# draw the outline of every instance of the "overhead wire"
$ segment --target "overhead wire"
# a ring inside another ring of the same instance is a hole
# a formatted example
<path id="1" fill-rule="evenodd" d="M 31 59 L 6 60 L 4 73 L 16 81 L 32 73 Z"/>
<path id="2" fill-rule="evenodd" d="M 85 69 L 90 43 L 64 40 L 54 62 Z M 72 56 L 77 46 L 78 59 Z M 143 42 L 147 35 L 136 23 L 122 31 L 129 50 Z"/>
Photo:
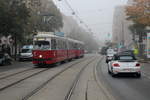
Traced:
<path id="1" fill-rule="evenodd" d="M 71 7 L 70 3 L 66 0 L 64 0 L 66 4 L 72 12 L 72 16 L 73 14 L 80 23 L 81 24 L 82 24 L 86 27 L 87 31 L 93 34 L 91 27 L 90 29 L 89 26 L 89 25 L 84 22 L 81 18 L 82 17 L 78 17 L 80 16 L 76 13 L 78 12 L 74 12 L 76 11 Z"/>

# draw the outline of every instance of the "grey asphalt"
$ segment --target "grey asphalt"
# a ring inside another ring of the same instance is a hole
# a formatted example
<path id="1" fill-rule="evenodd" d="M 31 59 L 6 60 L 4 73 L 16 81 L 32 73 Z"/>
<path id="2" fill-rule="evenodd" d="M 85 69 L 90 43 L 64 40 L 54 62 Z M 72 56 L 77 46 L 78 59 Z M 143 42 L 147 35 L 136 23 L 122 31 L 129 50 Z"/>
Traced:
<path id="1" fill-rule="evenodd" d="M 108 74 L 107 69 L 107 63 L 106 65 L 105 60 L 104 60 L 100 63 L 99 64 L 97 68 L 98 72 L 98 74 L 99 78 L 102 83 L 105 84 L 106 87 L 109 92 L 114 96 L 116 100 L 150 100 L 150 78 L 149 74 L 150 70 L 150 65 L 148 64 L 142 64 L 142 77 L 140 79 L 133 77 L 135 76 L 123 75 L 122 77 L 122 75 L 115 78 L 111 77 L 112 76 Z"/>
<path id="2" fill-rule="evenodd" d="M 32 63 L 32 61 L 23 61 L 21 62 L 17 61 L 13 61 L 11 65 L 0 66 L 0 72 L 3 72 L 15 69 L 21 68 L 34 67 L 35 67 Z M 91 56 L 93 54 L 86 54 L 85 57 Z"/>
<path id="3" fill-rule="evenodd" d="M 34 67 L 34 66 L 31 61 L 17 62 L 19 61 L 12 61 L 14 62 L 10 65 L 0 66 L 0 72 L 3 72 L 15 69 L 29 67 Z"/>

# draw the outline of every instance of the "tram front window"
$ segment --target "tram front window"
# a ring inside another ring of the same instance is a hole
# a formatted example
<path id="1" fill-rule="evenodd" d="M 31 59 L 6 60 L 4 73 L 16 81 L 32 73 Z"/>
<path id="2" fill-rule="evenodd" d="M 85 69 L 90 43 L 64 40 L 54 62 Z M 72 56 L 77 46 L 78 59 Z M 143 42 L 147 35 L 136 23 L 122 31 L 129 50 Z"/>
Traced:
<path id="1" fill-rule="evenodd" d="M 49 41 L 35 41 L 34 44 L 34 49 L 42 50 L 46 50 L 50 49 L 50 45 Z"/>

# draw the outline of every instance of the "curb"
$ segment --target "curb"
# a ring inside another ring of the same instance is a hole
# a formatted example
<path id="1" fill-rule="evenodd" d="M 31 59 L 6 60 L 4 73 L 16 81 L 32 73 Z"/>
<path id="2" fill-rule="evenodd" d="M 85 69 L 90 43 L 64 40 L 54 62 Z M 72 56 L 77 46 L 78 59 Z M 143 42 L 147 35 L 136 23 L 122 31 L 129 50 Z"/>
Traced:
<path id="1" fill-rule="evenodd" d="M 146 63 L 150 64 L 150 61 L 140 60 L 138 61 L 142 63 Z"/>

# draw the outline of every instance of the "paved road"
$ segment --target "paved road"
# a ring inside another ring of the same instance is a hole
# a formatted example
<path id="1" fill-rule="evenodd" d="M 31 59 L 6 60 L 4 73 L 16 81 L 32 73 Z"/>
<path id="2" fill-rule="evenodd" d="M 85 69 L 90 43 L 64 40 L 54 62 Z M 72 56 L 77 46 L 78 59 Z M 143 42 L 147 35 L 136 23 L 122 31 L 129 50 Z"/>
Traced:
<path id="1" fill-rule="evenodd" d="M 99 65 L 97 68 L 98 74 L 100 80 L 107 89 L 107 91 L 114 96 L 116 100 L 150 100 L 150 76 L 149 78 L 150 66 L 147 64 L 143 64 L 142 69 L 142 77 L 139 79 L 132 76 L 120 76 L 116 78 L 111 77 L 107 72 L 107 65 L 104 61 L 104 59 Z"/>
<path id="2" fill-rule="evenodd" d="M 96 68 L 97 64 L 101 59 L 101 55 L 88 55 L 81 59 L 72 60 L 74 61 L 66 63 L 65 63 L 53 68 L 29 68 L 23 66 L 26 66 L 31 65 L 31 67 L 33 67 L 34 66 L 29 63 L 25 63 L 28 65 L 23 64 L 18 66 L 23 67 L 22 69 L 19 69 L 19 67 L 14 67 L 14 69 L 10 69 L 8 70 L 7 68 L 5 69 L 9 71 L 0 72 L 0 98 L 3 100 L 102 100 L 115 100 L 113 99 L 108 99 L 108 93 L 103 87 L 100 81 L 97 80 Z"/>
<path id="3" fill-rule="evenodd" d="M 30 98 L 27 99 L 29 100 L 51 100 L 49 99 L 56 100 L 149 100 L 150 94 L 150 76 L 149 71 L 150 73 L 150 68 L 148 64 L 143 64 L 142 71 L 142 78 L 140 79 L 130 76 L 121 76 L 116 78 L 112 78 L 107 72 L 107 66 L 104 60 L 100 55 L 87 55 L 83 58 L 74 60 L 71 62 L 66 63 L 53 68 L 32 68 L 34 67 L 31 62 L 27 62 L 15 63 L 11 66 L 5 66 L 0 68 L 0 98 L 3 98 L 3 100 L 22 100 L 21 98 L 28 96 L 31 92 Z M 75 86 L 71 95 L 70 99 L 65 99 L 66 96 L 73 84 L 79 74 L 78 74 L 80 70 L 85 67 L 85 68 L 77 80 L 77 84 Z M 73 66 L 69 68 L 68 69 L 69 66 Z M 60 72 L 62 73 L 58 74 L 56 74 Z M 13 73 L 17 73 L 18 74 L 13 74 Z"/>
<path id="4" fill-rule="evenodd" d="M 15 63 L 14 61 L 12 65 L 10 65 L 0 66 L 0 72 L 4 72 L 7 71 L 21 68 L 34 67 L 31 61 L 27 61 L 21 62 L 15 61 Z"/>

